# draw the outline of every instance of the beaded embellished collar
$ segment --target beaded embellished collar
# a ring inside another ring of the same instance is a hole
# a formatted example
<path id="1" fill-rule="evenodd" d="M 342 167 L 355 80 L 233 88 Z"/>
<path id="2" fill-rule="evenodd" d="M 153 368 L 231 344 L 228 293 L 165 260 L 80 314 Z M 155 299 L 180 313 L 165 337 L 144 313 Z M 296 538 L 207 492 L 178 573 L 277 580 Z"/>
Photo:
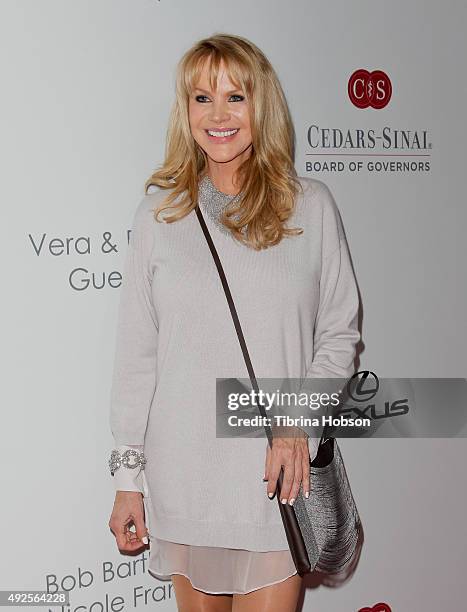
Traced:
<path id="1" fill-rule="evenodd" d="M 235 204 L 241 196 L 242 191 L 235 195 L 227 194 L 218 190 L 212 182 L 210 177 L 206 174 L 199 182 L 198 189 L 198 203 L 202 209 L 222 232 L 229 235 L 231 234 L 230 230 L 221 222 L 220 218 L 226 207 L 230 204 Z"/>

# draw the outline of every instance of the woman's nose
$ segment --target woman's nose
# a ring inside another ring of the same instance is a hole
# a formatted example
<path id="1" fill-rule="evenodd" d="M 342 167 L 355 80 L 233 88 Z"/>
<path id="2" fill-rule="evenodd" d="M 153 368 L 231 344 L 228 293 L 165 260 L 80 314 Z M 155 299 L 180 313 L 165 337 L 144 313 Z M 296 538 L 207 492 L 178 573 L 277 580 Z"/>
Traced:
<path id="1" fill-rule="evenodd" d="M 228 120 L 229 116 L 230 116 L 227 102 L 223 100 L 217 100 L 212 103 L 211 109 L 209 115 L 210 120 L 214 122 L 222 122 Z"/>

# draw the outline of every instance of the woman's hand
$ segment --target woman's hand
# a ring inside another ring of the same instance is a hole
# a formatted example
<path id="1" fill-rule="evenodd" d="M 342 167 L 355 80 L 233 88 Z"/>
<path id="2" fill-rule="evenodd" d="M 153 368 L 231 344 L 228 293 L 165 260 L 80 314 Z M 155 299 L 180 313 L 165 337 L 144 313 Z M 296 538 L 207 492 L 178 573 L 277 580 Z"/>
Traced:
<path id="1" fill-rule="evenodd" d="M 308 498 L 310 489 L 310 473 L 308 437 L 304 431 L 297 427 L 283 427 L 272 426 L 273 442 L 272 449 L 267 444 L 267 450 L 265 466 L 265 478 L 268 482 L 267 493 L 270 498 L 274 496 L 281 467 L 284 466 L 284 474 L 280 497 L 282 503 L 288 503 L 292 506 L 298 494 L 301 481 L 304 495 Z M 287 431 L 288 435 L 280 437 L 281 431 Z"/>
<path id="2" fill-rule="evenodd" d="M 132 491 L 116 491 L 115 499 L 113 509 L 109 523 L 110 530 L 114 533 L 119 550 L 123 552 L 132 552 L 148 544 L 148 532 L 145 523 L 143 497 L 141 493 Z M 133 523 L 137 532 L 130 531 L 130 527 Z"/>

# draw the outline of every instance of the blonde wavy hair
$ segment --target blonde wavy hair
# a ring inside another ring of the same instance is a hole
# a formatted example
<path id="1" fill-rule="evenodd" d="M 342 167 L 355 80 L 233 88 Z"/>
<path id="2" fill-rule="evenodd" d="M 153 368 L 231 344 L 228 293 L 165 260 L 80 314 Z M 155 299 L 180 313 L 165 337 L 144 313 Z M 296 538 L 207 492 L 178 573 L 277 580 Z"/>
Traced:
<path id="1" fill-rule="evenodd" d="M 150 186 L 171 190 L 154 213 L 157 222 L 161 212 L 168 209 L 175 211 L 171 216 L 164 215 L 164 222 L 171 223 L 184 217 L 194 209 L 198 200 L 198 180 L 208 167 L 207 155 L 192 136 L 189 121 L 189 98 L 197 84 L 206 59 L 210 61 L 210 86 L 215 91 L 220 64 L 224 63 L 229 78 L 245 95 L 249 102 L 252 145 L 251 155 L 238 167 L 238 184 L 242 185 L 241 196 L 234 207 L 230 206 L 223 214 L 222 221 L 237 240 L 257 250 L 276 245 L 286 235 L 302 234 L 302 228 L 289 228 L 284 225 L 293 212 L 297 195 L 301 188 L 294 166 L 294 129 L 284 94 L 277 76 L 269 61 L 258 47 L 243 37 L 222 33 L 217 33 L 194 44 L 183 56 L 178 64 L 176 76 L 176 98 L 171 111 L 167 133 L 165 159 L 161 167 L 154 172 L 145 184 L 146 194 Z M 238 213 L 237 219 L 231 217 Z"/>

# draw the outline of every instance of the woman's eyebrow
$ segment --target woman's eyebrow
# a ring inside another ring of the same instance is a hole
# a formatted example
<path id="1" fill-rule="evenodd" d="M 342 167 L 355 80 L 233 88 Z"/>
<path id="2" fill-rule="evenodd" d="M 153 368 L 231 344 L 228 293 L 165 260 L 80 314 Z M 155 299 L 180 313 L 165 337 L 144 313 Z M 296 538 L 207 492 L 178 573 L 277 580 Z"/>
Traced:
<path id="1" fill-rule="evenodd" d="M 198 91 L 208 94 L 212 94 L 212 92 L 208 91 L 198 87 L 193 88 L 195 89 L 193 90 Z M 243 91 L 239 88 L 232 90 L 231 90 L 225 93 L 230 94 Z"/>

